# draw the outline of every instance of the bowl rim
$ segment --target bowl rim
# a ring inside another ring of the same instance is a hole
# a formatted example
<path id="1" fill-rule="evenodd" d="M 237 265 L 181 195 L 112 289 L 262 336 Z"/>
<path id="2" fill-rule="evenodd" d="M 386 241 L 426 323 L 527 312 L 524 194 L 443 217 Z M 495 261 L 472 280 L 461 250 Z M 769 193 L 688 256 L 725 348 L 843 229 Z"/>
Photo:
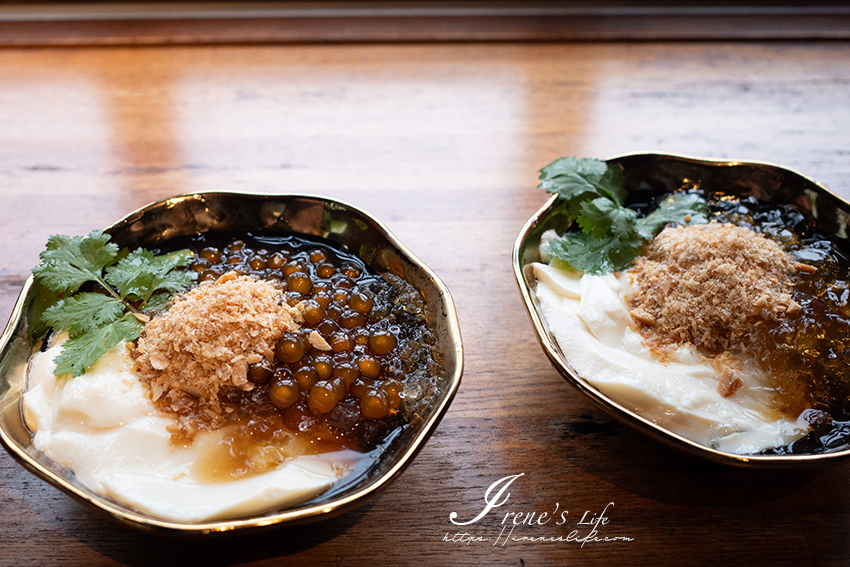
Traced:
<path id="1" fill-rule="evenodd" d="M 525 269 L 529 264 L 523 264 L 522 252 L 530 232 L 554 209 L 559 197 L 553 194 L 523 225 L 514 242 L 511 255 L 513 272 L 524 306 L 532 324 L 537 340 L 553 366 L 565 381 L 587 397 L 599 408 L 615 419 L 640 431 L 659 441 L 688 453 L 727 465 L 751 468 L 771 468 L 805 466 L 815 463 L 831 462 L 850 456 L 850 447 L 829 453 L 784 455 L 741 455 L 718 450 L 689 439 L 659 425 L 614 401 L 571 368 L 539 311 L 533 290 L 536 282 L 526 277 Z M 773 163 L 760 161 L 711 159 L 680 154 L 660 152 L 621 153 L 603 161 L 610 162 L 638 158 L 664 158 L 712 167 L 758 166 L 787 172 L 810 184 L 816 192 L 827 194 L 850 207 L 850 202 L 837 195 L 818 182 L 792 169 Z"/>
<path id="2" fill-rule="evenodd" d="M 266 199 L 300 199 L 320 202 L 324 206 L 331 205 L 359 215 L 373 223 L 381 232 L 389 244 L 431 281 L 441 302 L 438 311 L 444 320 L 456 363 L 453 368 L 443 367 L 445 387 L 436 404 L 396 461 L 389 469 L 362 488 L 349 494 L 343 489 L 343 496 L 295 510 L 284 509 L 247 518 L 189 523 L 159 519 L 126 508 L 97 493 L 71 483 L 44 466 L 22 449 L 0 423 L 0 442 L 9 454 L 28 470 L 80 502 L 100 511 L 122 524 L 145 530 L 168 534 L 191 535 L 252 531 L 283 525 L 295 525 L 328 519 L 367 502 L 389 486 L 412 462 L 441 421 L 460 386 L 464 361 L 459 322 L 454 301 L 445 283 L 380 221 L 374 216 L 360 208 L 338 199 L 307 193 L 268 193 L 208 190 L 191 192 L 164 198 L 148 204 L 130 213 L 103 230 L 111 233 L 140 219 L 150 210 L 165 206 L 173 206 L 181 202 L 218 196 Z M 9 321 L 0 337 L 0 356 L 4 356 L 24 323 L 24 312 L 34 285 L 34 278 L 30 273 L 15 303 Z M 333 490 L 334 486 L 313 498 L 295 505 L 307 504 Z M 0 396 L 0 408 L 8 407 L 7 393 Z M 22 391 L 17 393 L 14 403 L 18 408 Z M 368 473 L 354 471 L 355 475 Z"/>

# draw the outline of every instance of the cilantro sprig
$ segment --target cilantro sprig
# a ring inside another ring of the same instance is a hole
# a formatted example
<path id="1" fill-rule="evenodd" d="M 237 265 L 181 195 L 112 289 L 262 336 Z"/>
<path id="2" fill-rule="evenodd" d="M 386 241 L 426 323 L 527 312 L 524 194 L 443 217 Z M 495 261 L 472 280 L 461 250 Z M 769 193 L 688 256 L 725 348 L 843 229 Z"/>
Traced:
<path id="1" fill-rule="evenodd" d="M 661 202 L 656 209 L 641 219 L 635 211 L 624 206 L 627 193 L 622 169 L 619 165 L 595 159 L 572 156 L 558 159 L 540 170 L 540 188 L 557 195 L 563 200 L 571 218 L 575 220 L 582 232 L 567 232 L 549 243 L 548 249 L 551 254 L 576 269 L 595 274 L 626 270 L 640 253 L 640 249 L 669 223 L 688 225 L 708 223 L 708 207 L 704 200 L 695 194 L 675 193 Z"/>
<path id="2" fill-rule="evenodd" d="M 192 258 L 192 253 L 184 250 L 157 256 L 151 251 L 139 248 L 131 252 L 121 250 L 102 230 L 94 230 L 87 237 L 56 235 L 50 237 L 44 250 L 40 255 L 41 263 L 32 270 L 36 281 L 55 293 L 60 298 L 42 313 L 40 321 L 58 331 L 68 331 L 69 337 L 56 360 L 56 374 L 80 375 L 111 348 L 123 340 L 130 341 L 137 339 L 150 314 L 165 307 L 170 297 L 193 283 L 197 277 L 193 271 L 174 269 L 187 266 Z M 86 284 L 92 282 L 92 291 L 78 291 Z"/>

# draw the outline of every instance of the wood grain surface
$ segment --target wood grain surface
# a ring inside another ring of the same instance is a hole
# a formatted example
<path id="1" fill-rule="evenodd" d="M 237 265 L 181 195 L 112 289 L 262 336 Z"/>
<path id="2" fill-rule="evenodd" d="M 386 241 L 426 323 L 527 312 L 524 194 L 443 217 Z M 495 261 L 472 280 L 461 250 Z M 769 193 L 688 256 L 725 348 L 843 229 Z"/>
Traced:
<path id="1" fill-rule="evenodd" d="M 850 43 L 692 43 L 359 45 L 0 49 L 0 314 L 4 321 L 49 234 L 80 234 L 101 227 L 154 200 L 196 190 L 318 193 L 351 202 L 377 216 L 448 284 L 457 304 L 465 346 L 465 372 L 460 391 L 435 434 L 410 468 L 382 495 L 355 511 L 326 522 L 245 536 L 187 541 L 144 535 L 113 524 L 26 472 L 4 452 L 0 457 L 0 565 L 605 565 L 850 565 L 850 468 L 847 463 L 810 470 L 751 471 L 728 468 L 684 456 L 611 420 L 561 380 L 536 343 L 511 273 L 510 250 L 519 228 L 547 198 L 536 186 L 536 170 L 562 154 L 606 157 L 628 152 L 667 151 L 705 157 L 764 160 L 797 169 L 850 199 Z M 564 525 L 517 526 L 513 536 L 563 537 L 608 506 L 598 536 L 631 540 L 592 542 L 497 541 L 505 512 L 565 515 Z M 450 512 L 470 520 L 484 508 L 484 492 L 496 480 L 521 473 L 506 504 L 464 529 L 449 523 Z M 451 541 L 457 533 L 491 538 L 487 541 Z"/>

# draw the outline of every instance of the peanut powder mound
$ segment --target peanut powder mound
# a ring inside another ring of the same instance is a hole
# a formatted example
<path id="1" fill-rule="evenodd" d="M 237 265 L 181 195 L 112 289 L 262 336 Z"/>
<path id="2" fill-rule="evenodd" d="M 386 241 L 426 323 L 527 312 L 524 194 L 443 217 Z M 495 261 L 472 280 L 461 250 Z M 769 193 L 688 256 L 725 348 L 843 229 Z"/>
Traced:
<path id="1" fill-rule="evenodd" d="M 151 397 L 161 408 L 178 414 L 179 426 L 185 437 L 190 438 L 202 424 L 191 422 L 200 419 L 214 426 L 223 410 L 218 396 L 222 388 L 229 387 L 251 390 L 255 384 L 248 381 L 247 373 L 249 365 L 273 356 L 274 345 L 285 332 L 297 327 L 293 319 L 296 311 L 282 302 L 282 290 L 271 281 L 260 281 L 231 272 L 212 282 L 204 282 L 175 301 L 169 310 L 149 322 L 137 342 L 134 352 L 136 373 L 150 388 Z"/>
<path id="2" fill-rule="evenodd" d="M 779 320 L 787 314 L 799 311 L 800 307 L 790 296 L 790 278 L 795 270 L 794 261 L 776 243 L 746 228 L 727 224 L 712 223 L 665 229 L 651 242 L 645 255 L 638 258 L 630 272 L 638 290 L 630 299 L 630 311 L 650 345 L 660 349 L 691 343 L 715 353 L 728 350 L 745 342 L 749 333 L 771 320 Z"/>

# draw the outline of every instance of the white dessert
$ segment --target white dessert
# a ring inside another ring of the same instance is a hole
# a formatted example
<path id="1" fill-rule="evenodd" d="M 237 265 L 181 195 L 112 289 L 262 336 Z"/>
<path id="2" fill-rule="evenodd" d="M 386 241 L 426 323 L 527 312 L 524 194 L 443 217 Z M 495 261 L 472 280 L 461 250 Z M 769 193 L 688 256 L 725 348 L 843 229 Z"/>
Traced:
<path id="1" fill-rule="evenodd" d="M 34 434 L 33 444 L 49 458 L 70 470 L 90 489 L 160 519 L 188 523 L 237 518 L 283 508 L 305 501 L 323 492 L 364 458 L 363 454 L 347 451 L 287 458 L 274 470 L 237 479 L 211 481 L 201 465 L 225 434 L 221 431 L 199 434 L 190 446 L 174 446 L 168 428 L 174 420 L 157 412 L 138 379 L 132 373 L 132 362 L 123 342 L 105 355 L 83 375 L 75 378 L 54 376 L 54 359 L 61 349 L 56 345 L 35 355 L 30 362 L 22 405 L 25 422 Z"/>
<path id="2" fill-rule="evenodd" d="M 671 431 L 696 442 L 725 452 L 747 454 L 787 445 L 807 432 L 808 424 L 797 416 L 789 416 L 775 409 L 775 394 L 761 370 L 750 361 L 744 361 L 741 377 L 745 385 L 726 398 L 717 392 L 718 372 L 691 345 L 680 347 L 663 363 L 653 356 L 640 334 L 635 331 L 625 300 L 631 291 L 628 272 L 594 276 L 537 263 L 532 266 L 537 280 L 536 294 L 542 313 L 570 366 L 581 376 L 618 404 Z"/>

